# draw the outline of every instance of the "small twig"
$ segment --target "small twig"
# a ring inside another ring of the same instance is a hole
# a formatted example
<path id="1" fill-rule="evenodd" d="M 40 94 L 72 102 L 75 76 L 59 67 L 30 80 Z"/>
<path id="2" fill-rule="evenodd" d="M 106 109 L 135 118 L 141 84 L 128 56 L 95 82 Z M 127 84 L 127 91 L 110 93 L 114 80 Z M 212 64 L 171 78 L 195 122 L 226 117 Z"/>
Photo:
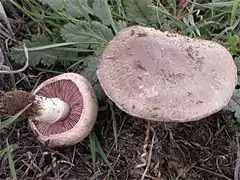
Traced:
<path id="1" fill-rule="evenodd" d="M 147 163 L 145 157 L 146 159 L 147 153 L 147 149 L 146 151 L 148 144 L 149 135 L 150 129 L 150 123 L 149 121 L 147 127 L 146 132 L 146 136 L 144 142 L 143 148 L 143 152 L 140 157 L 140 158 L 142 162 L 142 163 L 137 165 L 135 168 L 140 168 L 146 166 Z"/>
<path id="2" fill-rule="evenodd" d="M 182 13 L 187 6 L 190 1 L 191 0 L 181 0 L 179 4 L 179 10 L 176 16 L 178 19 L 179 19 L 182 14 Z"/>
<path id="3" fill-rule="evenodd" d="M 224 156 L 220 156 L 216 158 L 216 164 L 217 168 L 221 174 L 223 176 L 227 179 L 231 179 L 229 178 L 224 174 L 220 168 L 219 163 L 219 159 L 220 157 L 225 158 Z"/>
<path id="4" fill-rule="evenodd" d="M 11 70 L 0 70 L 0 73 L 5 74 L 13 74 L 20 73 L 26 70 L 29 64 L 29 60 L 28 51 L 25 44 L 23 44 L 24 53 L 26 58 L 26 61 L 24 67 L 21 68 L 21 69 L 13 71 Z"/>
<path id="5" fill-rule="evenodd" d="M 193 166 L 193 168 L 206 172 L 214 175 L 215 176 L 229 180 L 231 180 L 231 179 L 227 177 L 222 175 L 222 174 L 217 173 L 207 169 L 202 168 L 197 166 Z"/>
<path id="6" fill-rule="evenodd" d="M 239 180 L 239 176 L 240 166 L 240 147 L 239 138 L 240 134 L 238 133 L 236 137 L 237 149 L 237 157 L 235 169 L 234 174 L 234 180 Z"/>
<path id="7" fill-rule="evenodd" d="M 153 135 L 151 145 L 149 152 L 147 165 L 143 174 L 141 180 L 145 180 L 144 179 L 148 170 L 150 166 L 152 154 L 153 145 L 155 138 L 155 133 L 153 129 Z"/>
<path id="8" fill-rule="evenodd" d="M 152 180 L 161 180 L 163 179 L 155 178 L 155 177 L 148 175 L 146 175 L 144 176 Z M 143 172 L 136 171 L 137 174 L 141 175 L 142 173 Z"/>

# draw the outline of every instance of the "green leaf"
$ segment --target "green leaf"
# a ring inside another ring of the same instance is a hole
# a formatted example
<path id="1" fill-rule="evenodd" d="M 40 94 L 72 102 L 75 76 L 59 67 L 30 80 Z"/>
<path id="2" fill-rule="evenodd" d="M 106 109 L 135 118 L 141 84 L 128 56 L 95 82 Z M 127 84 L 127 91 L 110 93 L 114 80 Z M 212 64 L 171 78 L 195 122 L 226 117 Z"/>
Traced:
<path id="1" fill-rule="evenodd" d="M 85 17 L 85 18 L 90 20 L 89 15 L 90 14 L 94 15 L 92 8 L 89 6 L 88 1 L 89 0 L 66 0 L 68 1 L 62 0 L 43 0 L 42 2 L 49 5 L 53 8 L 61 11 L 65 9 L 66 7 L 66 11 L 68 14 L 69 15 L 75 18 L 77 17 L 82 18 L 80 17 Z"/>
<path id="2" fill-rule="evenodd" d="M 230 48 L 230 50 L 231 54 L 235 55 L 238 53 L 238 49 L 237 45 L 238 47 L 239 37 L 236 35 L 231 35 L 228 37 L 228 41 Z"/>
<path id="3" fill-rule="evenodd" d="M 232 97 L 227 106 L 222 109 L 233 112 L 235 117 L 239 123 L 240 121 L 240 91 L 239 89 L 235 91 Z"/>
<path id="4" fill-rule="evenodd" d="M 127 27 L 127 25 L 125 21 L 120 21 L 122 20 L 115 22 L 116 27 L 117 31 L 118 32 L 119 32 Z"/>
<path id="5" fill-rule="evenodd" d="M 96 16 L 106 25 L 111 25 L 113 28 L 116 34 L 117 30 L 115 24 L 113 20 L 110 8 L 108 4 L 107 0 L 95 0 L 92 6 L 93 6 L 93 9 Z"/>
<path id="6" fill-rule="evenodd" d="M 98 65 L 99 62 L 97 57 L 92 56 L 88 56 L 82 60 L 83 62 L 81 74 L 85 76 L 92 84 L 96 83 L 98 80 L 97 75 L 96 77 L 96 72 Z"/>
<path id="7" fill-rule="evenodd" d="M 88 48 L 89 46 L 93 48 L 96 48 L 98 44 L 99 45 L 108 43 L 114 36 L 111 30 L 106 26 L 96 21 L 92 21 L 91 23 L 83 20 L 84 21 L 79 21 L 75 23 L 77 24 L 69 23 L 63 27 L 63 29 L 61 31 L 61 35 L 66 42 L 86 42 L 86 45 L 82 44 L 81 47 Z M 96 45 L 89 45 L 93 43 L 96 43 Z"/>
<path id="8" fill-rule="evenodd" d="M 93 15 L 94 14 L 92 9 L 88 4 L 88 0 L 67 0 L 66 2 L 67 6 L 67 10 L 70 15 L 74 17 L 85 17 L 86 19 L 90 19 L 88 15 L 89 14 Z"/>
<path id="9" fill-rule="evenodd" d="M 15 164 L 11 153 L 12 149 L 8 150 L 10 151 L 7 151 L 8 156 L 8 160 L 10 168 L 11 173 L 13 180 L 17 180 L 17 176 L 15 166 Z M 9 146 L 8 139 L 7 141 L 7 146 Z"/>
<path id="10" fill-rule="evenodd" d="M 47 45 L 51 43 L 48 37 L 44 35 L 36 35 L 38 36 L 33 36 L 31 40 L 23 40 L 23 42 L 20 42 L 20 46 L 16 46 L 12 48 L 11 49 L 11 55 L 13 60 L 17 63 L 24 64 L 25 60 L 26 62 L 25 56 L 23 51 L 17 51 L 13 48 L 22 48 L 22 44 L 25 43 L 27 48 L 30 47 L 42 46 Z M 29 64 L 30 66 L 34 66 L 38 65 L 41 61 L 43 57 L 47 57 L 46 56 L 45 52 L 41 51 L 43 52 L 29 52 Z"/>
<path id="11" fill-rule="evenodd" d="M 56 47 L 58 46 L 51 43 L 53 43 L 46 35 L 42 35 L 38 34 L 40 35 L 33 36 L 31 40 L 23 40 L 23 42 L 20 42 L 20 45 L 12 47 L 11 50 L 11 54 L 10 52 L 11 57 L 16 63 L 23 64 L 25 63 L 25 56 L 23 51 L 21 51 L 22 47 L 22 44 L 25 43 L 26 47 L 30 49 L 30 51 L 28 51 L 29 57 L 29 66 L 33 66 L 34 67 L 40 64 L 42 64 L 48 67 L 49 66 L 53 65 L 57 62 L 59 62 L 63 65 L 67 65 L 68 64 L 72 61 L 76 61 L 77 59 L 77 52 L 69 51 L 64 51 L 55 49 L 52 47 Z M 59 46 L 62 44 L 58 44 Z"/>
<path id="12" fill-rule="evenodd" d="M 235 111 L 234 115 L 237 121 L 240 122 L 240 107 L 237 107 Z"/>
<path id="13" fill-rule="evenodd" d="M 99 61 L 98 62 L 98 57 L 93 56 L 89 56 L 84 59 L 83 58 L 83 63 L 81 72 L 80 73 L 89 80 L 93 87 L 95 92 L 98 99 L 102 99 L 102 98 L 104 94 L 97 77 L 96 72 L 98 67 Z"/>
<path id="14" fill-rule="evenodd" d="M 7 154 L 9 150 L 10 151 L 12 147 L 11 146 L 11 145 L 8 146 L 0 150 L 0 156 L 3 156 L 6 152 Z"/>
<path id="15" fill-rule="evenodd" d="M 152 0 L 123 0 L 122 2 L 125 8 L 125 12 L 127 17 L 132 20 L 133 20 L 138 23 L 143 24 L 156 24 L 158 21 L 156 11 L 150 6 L 154 6 Z"/>
<path id="16" fill-rule="evenodd" d="M 107 165 L 112 172 L 116 179 L 116 175 L 115 172 L 108 159 L 101 146 L 101 144 L 100 144 L 96 134 L 95 131 L 92 131 L 92 132 L 89 137 L 90 139 L 90 145 L 92 152 L 93 161 L 95 164 L 96 158 L 96 152 L 98 152 L 98 153 L 101 157 L 102 159 Z"/>
<path id="17" fill-rule="evenodd" d="M 63 10 L 64 8 L 64 4 L 65 0 L 42 0 L 43 5 L 44 4 L 47 4 L 51 6 L 53 8 L 57 10 Z"/>
<path id="18" fill-rule="evenodd" d="M 92 157 L 93 171 L 95 174 L 96 170 L 96 152 L 97 152 L 96 148 L 96 144 L 95 140 L 96 140 L 94 136 L 93 137 L 93 133 L 91 133 L 89 137 L 91 152 Z"/>
<path id="19" fill-rule="evenodd" d="M 234 61 L 237 68 L 237 71 L 240 72 L 240 57 L 236 57 L 235 59 L 234 57 Z"/>

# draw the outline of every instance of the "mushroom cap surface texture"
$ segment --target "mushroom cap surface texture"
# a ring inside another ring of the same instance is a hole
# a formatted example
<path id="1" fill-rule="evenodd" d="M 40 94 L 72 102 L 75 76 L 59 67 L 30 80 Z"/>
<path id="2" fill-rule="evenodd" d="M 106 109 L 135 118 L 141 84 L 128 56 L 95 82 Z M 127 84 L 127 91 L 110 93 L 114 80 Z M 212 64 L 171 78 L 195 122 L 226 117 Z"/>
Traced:
<path id="1" fill-rule="evenodd" d="M 98 104 L 96 96 L 94 91 L 90 83 L 84 76 L 74 73 L 65 73 L 60 75 L 53 77 L 45 81 L 41 84 L 34 90 L 33 94 L 51 98 L 57 97 L 66 102 L 70 105 L 71 111 L 69 115 L 66 119 L 58 121 L 54 123 L 40 122 L 30 118 L 28 120 L 30 126 L 40 142 L 50 147 L 63 147 L 72 145 L 82 141 L 85 137 L 89 135 L 93 127 L 97 117 L 98 111 Z"/>
<path id="2" fill-rule="evenodd" d="M 120 109 L 133 116 L 149 120 L 172 122 L 170 121 L 184 122 L 198 120 L 217 112 L 227 105 L 235 89 L 237 81 L 237 69 L 232 57 L 228 50 L 218 43 L 206 40 L 196 39 L 174 33 L 164 32 L 147 27 L 137 26 L 131 26 L 121 31 L 111 40 L 101 56 L 99 66 L 97 71 L 97 75 L 102 87 L 106 94 Z"/>

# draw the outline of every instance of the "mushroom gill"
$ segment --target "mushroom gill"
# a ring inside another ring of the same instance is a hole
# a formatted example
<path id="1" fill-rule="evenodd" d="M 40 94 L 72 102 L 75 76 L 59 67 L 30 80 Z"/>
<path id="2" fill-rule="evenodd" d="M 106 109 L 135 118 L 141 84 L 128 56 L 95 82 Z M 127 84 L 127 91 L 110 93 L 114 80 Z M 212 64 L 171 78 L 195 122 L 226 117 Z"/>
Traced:
<path id="1" fill-rule="evenodd" d="M 60 80 L 55 82 L 54 82 L 45 86 L 37 92 L 37 95 L 43 96 L 48 98 L 52 98 L 57 97 L 66 102 L 70 105 L 70 112 L 67 118 L 60 120 L 56 122 L 52 123 L 37 121 L 33 121 L 35 125 L 41 134 L 44 135 L 49 136 L 49 135 L 61 133 L 69 130 L 75 126 L 78 121 L 79 121 L 84 107 L 83 102 L 83 98 L 81 93 L 75 83 L 74 83 L 70 80 Z"/>

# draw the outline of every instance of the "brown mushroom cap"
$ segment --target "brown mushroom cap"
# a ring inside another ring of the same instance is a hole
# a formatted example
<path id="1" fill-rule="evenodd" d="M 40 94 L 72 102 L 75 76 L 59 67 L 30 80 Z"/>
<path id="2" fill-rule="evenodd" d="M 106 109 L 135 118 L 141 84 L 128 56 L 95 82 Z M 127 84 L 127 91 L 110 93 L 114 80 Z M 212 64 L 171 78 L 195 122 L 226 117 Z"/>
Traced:
<path id="1" fill-rule="evenodd" d="M 175 121 L 182 122 L 198 120 L 210 115 L 222 109 L 229 101 L 234 91 L 237 80 L 237 70 L 231 54 L 222 46 L 215 42 L 205 40 L 195 39 L 180 35 L 167 32 L 163 32 L 150 28 L 138 26 L 133 26 L 125 29 L 115 36 L 106 48 L 101 57 L 97 73 L 99 79 L 102 87 L 108 97 L 122 110 L 133 116 L 150 120 L 163 121 Z"/>
<path id="2" fill-rule="evenodd" d="M 36 88 L 33 94 L 42 96 L 50 98 L 57 97 L 66 102 L 70 105 L 71 111 L 67 118 L 53 123 L 42 122 L 29 118 L 29 124 L 31 128 L 38 137 L 38 139 L 41 143 L 46 144 L 50 147 L 69 146 L 81 141 L 90 133 L 95 123 L 98 111 L 98 103 L 93 89 L 91 85 L 86 78 L 78 74 L 72 73 L 65 73 L 60 75 L 56 76 L 45 81 Z"/>

